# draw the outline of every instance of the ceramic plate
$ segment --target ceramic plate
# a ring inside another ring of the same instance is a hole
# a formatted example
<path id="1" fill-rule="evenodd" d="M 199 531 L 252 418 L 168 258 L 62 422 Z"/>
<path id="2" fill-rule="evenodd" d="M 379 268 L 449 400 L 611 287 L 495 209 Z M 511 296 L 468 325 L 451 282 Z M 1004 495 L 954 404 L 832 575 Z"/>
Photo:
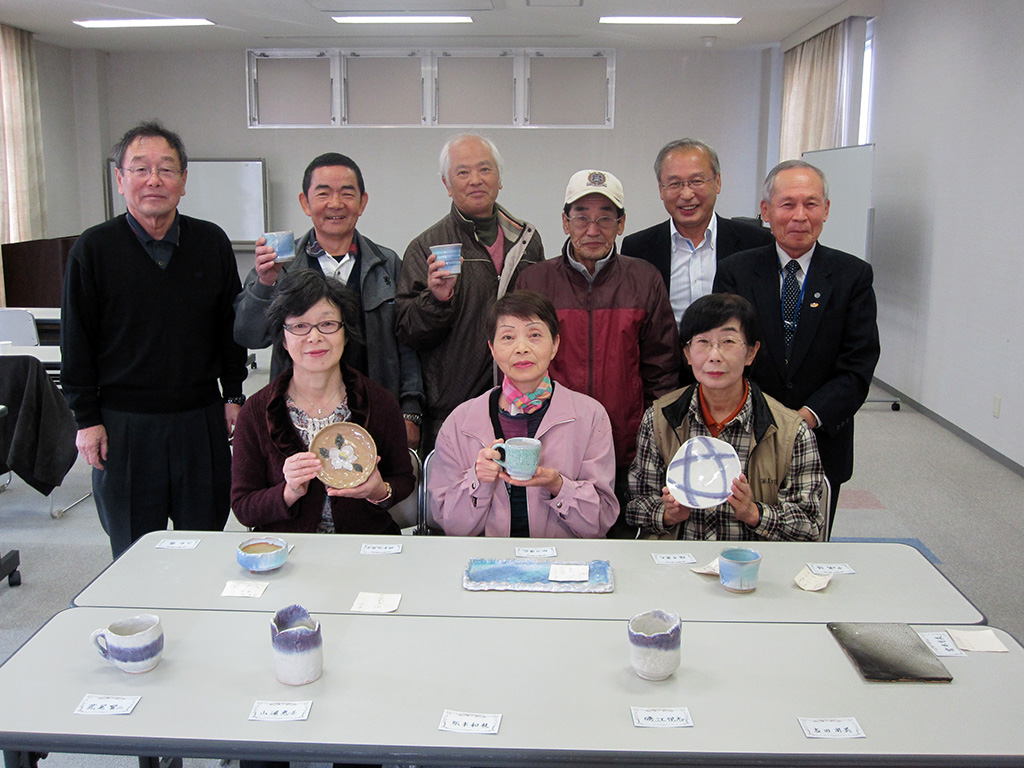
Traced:
<path id="1" fill-rule="evenodd" d="M 666 483 L 672 496 L 682 505 L 696 509 L 708 508 L 723 503 L 731 493 L 731 484 L 741 473 L 740 461 L 734 449 L 729 443 L 715 438 L 701 436 L 688 439 L 679 449 L 669 464 Z"/>
<path id="2" fill-rule="evenodd" d="M 377 453 L 375 444 L 369 433 L 359 425 L 348 422 L 338 422 L 325 427 L 316 434 L 310 444 L 310 450 L 320 458 L 322 466 L 318 476 L 326 485 L 336 488 L 351 488 L 359 485 L 369 478 L 376 464 Z"/>

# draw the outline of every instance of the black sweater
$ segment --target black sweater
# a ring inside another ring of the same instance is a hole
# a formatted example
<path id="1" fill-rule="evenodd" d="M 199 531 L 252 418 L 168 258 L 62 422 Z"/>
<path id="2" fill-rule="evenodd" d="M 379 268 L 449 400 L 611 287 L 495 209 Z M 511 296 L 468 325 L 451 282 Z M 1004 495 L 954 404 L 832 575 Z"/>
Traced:
<path id="1" fill-rule="evenodd" d="M 61 340 L 63 388 L 80 429 L 101 423 L 100 407 L 136 413 L 170 413 L 207 407 L 225 397 L 240 395 L 245 374 L 246 350 L 233 342 L 233 302 L 241 288 L 231 244 L 224 232 L 213 223 L 179 215 L 179 243 L 166 269 L 157 266 L 132 231 L 124 214 L 85 231 L 77 240 L 70 253 L 63 294 Z"/>

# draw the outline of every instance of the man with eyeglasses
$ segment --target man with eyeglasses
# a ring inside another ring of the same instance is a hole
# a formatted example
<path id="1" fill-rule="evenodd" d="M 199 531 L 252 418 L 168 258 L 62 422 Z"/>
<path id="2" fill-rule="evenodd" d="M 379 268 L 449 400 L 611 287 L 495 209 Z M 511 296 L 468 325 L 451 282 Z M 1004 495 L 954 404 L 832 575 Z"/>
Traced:
<path id="1" fill-rule="evenodd" d="M 181 138 L 157 123 L 143 123 L 126 132 L 113 151 L 118 189 L 125 199 L 128 212 L 83 232 L 70 251 L 62 305 L 62 387 L 78 422 L 77 448 L 93 469 L 93 490 L 99 515 L 115 558 L 144 533 L 166 529 L 169 518 L 179 530 L 222 530 L 229 513 L 230 467 L 229 441 L 242 401 L 246 351 L 232 340 L 233 302 L 241 287 L 229 237 L 217 225 L 177 213 L 178 202 L 185 193 L 187 158 Z"/>
<path id="2" fill-rule="evenodd" d="M 649 262 L 659 269 L 669 294 L 677 326 L 686 308 L 695 300 L 711 293 L 717 264 L 732 253 L 773 243 L 771 234 L 767 229 L 724 218 L 715 212 L 717 197 L 721 189 L 721 174 L 719 158 L 715 150 L 698 139 L 686 138 L 669 142 L 660 150 L 654 165 L 661 199 L 671 219 L 623 238 L 622 252 Z M 692 376 L 687 366 L 683 366 L 684 383 L 692 382 Z"/>
<path id="3" fill-rule="evenodd" d="M 277 293 L 277 283 L 282 274 L 310 269 L 343 282 L 359 298 L 365 347 L 361 344 L 352 356 L 351 365 L 390 391 L 402 407 L 409 446 L 418 446 L 424 396 L 419 362 L 416 352 L 398 341 L 395 334 L 396 294 L 401 262 L 395 252 L 370 240 L 355 228 L 369 201 L 362 173 L 355 161 L 343 154 L 332 152 L 319 155 L 306 166 L 298 199 L 304 213 L 311 218 L 313 227 L 294 243 L 295 259 L 289 263 L 276 262 L 276 251 L 261 237 L 256 242 L 254 267 L 246 278 L 237 301 L 234 331 L 236 341 L 250 349 L 266 348 L 272 341 L 266 312 Z M 275 348 L 271 360 L 271 381 L 292 363 L 283 348 Z"/>
<path id="4" fill-rule="evenodd" d="M 865 401 L 880 353 L 872 267 L 854 256 L 818 243 L 830 206 L 827 179 L 820 169 L 799 159 L 777 164 L 763 183 L 761 209 L 763 218 L 769 222 L 777 244 L 733 255 L 719 266 L 714 291 L 738 294 L 750 300 L 759 314 L 764 335 L 763 349 L 751 367 L 750 377 L 768 394 L 799 413 L 816 436 L 824 472 L 832 487 L 829 532 L 841 485 L 852 477 L 854 446 L 854 414 Z"/>
<path id="5" fill-rule="evenodd" d="M 430 452 L 442 423 L 456 406 L 488 390 L 495 382 L 496 370 L 488 347 L 487 314 L 492 303 L 514 285 L 517 275 L 528 265 L 545 259 L 540 236 L 532 225 L 516 218 L 495 201 L 502 186 L 502 158 L 493 142 L 476 134 L 462 134 L 446 142 L 440 154 L 440 176 L 452 203 L 449 213 L 410 242 L 403 257 L 399 282 L 396 329 L 399 341 L 418 351 L 426 397 L 421 452 Z M 461 246 L 461 272 L 453 275 L 430 251 L 432 245 L 457 244 Z"/>
<path id="6" fill-rule="evenodd" d="M 616 494 L 624 510 L 627 496 L 627 472 L 636 449 L 636 435 L 646 406 L 678 386 L 680 355 L 677 329 L 665 287 L 653 265 L 618 253 L 615 239 L 622 233 L 625 221 L 624 195 L 621 183 L 613 174 L 598 170 L 580 170 L 571 177 L 566 190 L 562 221 L 567 238 L 560 257 L 529 267 L 518 280 L 516 288 L 534 290 L 548 297 L 556 307 L 560 326 L 560 349 L 549 368 L 552 380 L 597 399 L 610 414 L 616 455 Z"/>

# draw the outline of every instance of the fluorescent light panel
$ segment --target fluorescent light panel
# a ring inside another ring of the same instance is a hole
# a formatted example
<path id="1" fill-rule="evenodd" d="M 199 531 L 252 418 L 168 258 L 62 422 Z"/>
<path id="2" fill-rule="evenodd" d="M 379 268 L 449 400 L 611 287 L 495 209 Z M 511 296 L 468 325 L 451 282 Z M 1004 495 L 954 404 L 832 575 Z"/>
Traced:
<path id="1" fill-rule="evenodd" d="M 213 25 L 211 21 L 204 19 L 164 18 L 155 18 L 153 19 L 124 19 L 98 20 L 74 20 L 73 24 L 88 28 L 141 28 L 164 27 L 196 26 Z"/>
<path id="2" fill-rule="evenodd" d="M 609 24 L 638 24 L 661 25 L 722 25 L 735 24 L 741 21 L 741 17 L 714 17 L 670 16 L 606 16 L 599 19 L 600 23 Z"/>
<path id="3" fill-rule="evenodd" d="M 336 16 L 332 17 L 334 21 L 340 24 L 440 24 L 463 23 L 472 23 L 472 18 L 468 16 L 432 16 L 392 15 L 390 16 Z"/>

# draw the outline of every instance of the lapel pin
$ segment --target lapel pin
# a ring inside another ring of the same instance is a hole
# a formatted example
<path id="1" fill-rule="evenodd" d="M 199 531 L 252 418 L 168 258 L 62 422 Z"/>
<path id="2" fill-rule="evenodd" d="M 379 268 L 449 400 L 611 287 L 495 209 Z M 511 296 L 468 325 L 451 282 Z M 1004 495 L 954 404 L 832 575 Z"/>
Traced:
<path id="1" fill-rule="evenodd" d="M 810 305 L 811 308 L 816 308 L 819 306 L 818 302 L 812 302 Z"/>

